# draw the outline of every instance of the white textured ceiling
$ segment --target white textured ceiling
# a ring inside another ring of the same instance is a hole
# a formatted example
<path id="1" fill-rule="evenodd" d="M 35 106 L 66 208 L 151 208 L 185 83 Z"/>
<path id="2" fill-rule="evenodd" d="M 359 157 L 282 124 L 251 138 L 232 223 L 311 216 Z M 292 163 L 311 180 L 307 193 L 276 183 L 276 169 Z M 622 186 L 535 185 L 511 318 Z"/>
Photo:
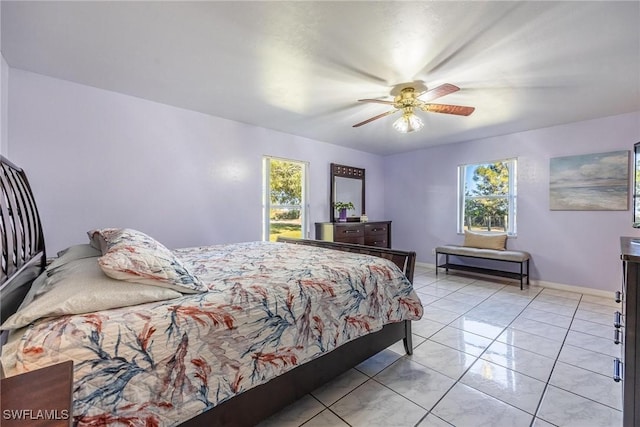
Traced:
<path id="1" fill-rule="evenodd" d="M 2 1 L 1 51 L 9 66 L 289 133 L 380 154 L 402 152 L 429 146 L 487 137 L 640 110 L 640 1 L 542 2 L 427 1 L 417 2 L 333 2 L 329 1 L 189 2 Z M 420 112 L 426 128 L 413 134 L 398 134 L 391 126 L 398 113 L 355 129 L 351 125 L 388 110 L 386 105 L 357 103 L 356 99 L 387 97 L 394 85 L 419 80 L 431 88 L 446 82 L 459 86 L 462 90 L 432 102 L 474 106 L 477 110 L 469 117 Z"/>

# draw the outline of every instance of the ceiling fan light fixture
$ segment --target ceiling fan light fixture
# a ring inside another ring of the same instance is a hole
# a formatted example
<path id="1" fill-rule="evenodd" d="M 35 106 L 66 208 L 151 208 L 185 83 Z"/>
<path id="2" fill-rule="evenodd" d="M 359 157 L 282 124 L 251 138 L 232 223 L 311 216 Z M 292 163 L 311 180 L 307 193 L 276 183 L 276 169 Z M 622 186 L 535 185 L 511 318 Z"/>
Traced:
<path id="1" fill-rule="evenodd" d="M 464 116 L 470 115 L 476 109 L 473 107 L 443 104 L 432 104 L 430 101 L 455 92 L 460 90 L 460 88 L 451 84 L 446 83 L 427 91 L 426 86 L 422 85 L 423 90 L 418 94 L 413 85 L 404 87 L 398 90 L 394 89 L 391 94 L 395 96 L 393 100 L 375 99 L 358 99 L 359 102 L 366 102 L 383 104 L 393 106 L 394 109 L 385 112 L 353 125 L 356 128 L 400 111 L 402 112 L 402 116 L 393 123 L 393 127 L 400 133 L 406 133 L 418 131 L 424 127 L 424 123 L 414 112 L 416 109 L 431 113 L 431 112 Z"/>
<path id="2" fill-rule="evenodd" d="M 421 130 L 424 126 L 423 121 L 416 115 L 412 112 L 406 112 L 392 124 L 395 130 L 401 133 L 407 133 Z"/>

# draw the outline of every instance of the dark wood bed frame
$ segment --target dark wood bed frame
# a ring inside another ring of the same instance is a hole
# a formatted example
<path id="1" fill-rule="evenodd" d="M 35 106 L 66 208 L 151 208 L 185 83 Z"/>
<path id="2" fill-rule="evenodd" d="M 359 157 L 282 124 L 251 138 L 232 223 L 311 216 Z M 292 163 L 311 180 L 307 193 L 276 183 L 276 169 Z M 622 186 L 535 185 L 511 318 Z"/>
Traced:
<path id="1" fill-rule="evenodd" d="M 1 323 L 16 311 L 26 294 L 32 281 L 44 268 L 46 264 L 46 256 L 43 233 L 36 204 L 26 176 L 22 170 L 10 162 L 4 157 L 0 156 L 1 169 L 0 182 L 2 193 L 0 200 L 0 245 L 1 249 L 0 292 L 0 317 Z"/>
<path id="2" fill-rule="evenodd" d="M 412 355 L 411 328 L 410 320 L 385 325 L 382 330 L 367 335 L 347 343 L 324 355 L 271 380 L 267 383 L 248 390 L 204 412 L 185 422 L 183 426 L 252 426 L 322 385 L 398 341 L 403 339 L 406 352 Z M 44 270 L 46 263 L 46 254 L 41 222 L 33 195 L 24 171 L 1 156 L 1 169 L 0 184 L 2 188 L 2 204 L 0 222 L 0 243 L 2 252 L 0 284 L 0 316 L 3 321 L 15 312 L 28 291 L 32 281 Z M 404 273 L 412 282 L 415 265 L 415 252 L 411 252 L 348 244 L 312 240 L 280 238 L 281 242 L 316 246 L 337 250 L 367 254 L 392 260 Z M 2 344 L 7 339 L 3 335 Z"/>

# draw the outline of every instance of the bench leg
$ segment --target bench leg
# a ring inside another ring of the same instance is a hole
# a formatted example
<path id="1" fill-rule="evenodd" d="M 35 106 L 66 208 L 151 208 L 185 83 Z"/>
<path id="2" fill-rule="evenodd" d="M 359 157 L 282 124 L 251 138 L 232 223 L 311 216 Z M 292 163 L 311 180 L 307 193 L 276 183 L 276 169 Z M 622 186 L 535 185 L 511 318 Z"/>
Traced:
<path id="1" fill-rule="evenodd" d="M 435 257 L 436 274 L 437 277 L 438 273 L 438 269 L 439 271 L 438 264 L 439 254 L 440 253 L 436 252 Z"/>
<path id="2" fill-rule="evenodd" d="M 523 290 L 523 262 L 520 262 L 520 289 Z"/>
<path id="3" fill-rule="evenodd" d="M 524 276 L 523 266 L 526 262 L 526 284 L 530 286 L 530 270 L 529 259 L 525 261 L 520 263 L 520 287 L 522 291 L 523 289 L 523 274 Z"/>

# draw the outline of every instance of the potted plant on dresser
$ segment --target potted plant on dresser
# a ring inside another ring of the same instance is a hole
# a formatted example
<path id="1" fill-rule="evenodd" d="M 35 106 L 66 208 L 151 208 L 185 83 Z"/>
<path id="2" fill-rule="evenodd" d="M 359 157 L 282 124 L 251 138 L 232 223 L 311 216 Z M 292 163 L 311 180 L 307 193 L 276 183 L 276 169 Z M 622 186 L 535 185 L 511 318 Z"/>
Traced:
<path id="1" fill-rule="evenodd" d="M 334 203 L 335 210 L 336 209 L 339 213 L 338 223 L 339 222 L 346 222 L 347 220 L 347 210 L 354 210 L 355 208 L 352 202 L 344 202 L 338 201 Z"/>

